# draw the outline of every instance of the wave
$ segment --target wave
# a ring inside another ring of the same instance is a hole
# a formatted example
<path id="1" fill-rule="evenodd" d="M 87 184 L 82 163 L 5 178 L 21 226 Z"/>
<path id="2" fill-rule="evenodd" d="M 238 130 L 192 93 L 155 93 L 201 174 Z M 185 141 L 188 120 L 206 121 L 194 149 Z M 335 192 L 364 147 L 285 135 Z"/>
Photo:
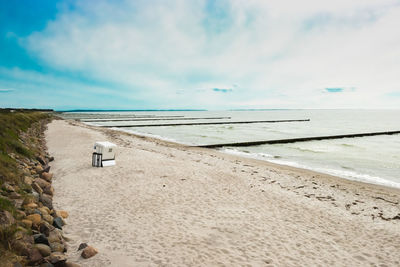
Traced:
<path id="1" fill-rule="evenodd" d="M 247 153 L 240 151 L 236 149 L 225 149 L 220 150 L 226 153 L 233 154 L 249 158 L 253 158 L 267 161 L 276 164 L 289 166 L 297 168 L 305 169 L 328 174 L 350 180 L 379 185 L 396 188 L 400 188 L 400 183 L 388 180 L 381 177 L 360 173 L 349 169 L 351 168 L 340 166 L 349 170 L 344 170 L 328 168 L 320 167 L 314 167 L 296 162 L 282 159 L 269 154 L 263 153 Z"/>

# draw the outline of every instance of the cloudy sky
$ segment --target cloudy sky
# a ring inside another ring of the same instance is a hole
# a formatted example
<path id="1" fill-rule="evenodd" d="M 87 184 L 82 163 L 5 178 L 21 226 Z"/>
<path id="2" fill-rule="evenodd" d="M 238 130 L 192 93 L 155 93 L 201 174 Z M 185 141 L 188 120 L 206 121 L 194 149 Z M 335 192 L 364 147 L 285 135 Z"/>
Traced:
<path id="1" fill-rule="evenodd" d="M 400 0 L 305 0 L 301 1 L 237 0 L 224 1 L 188 0 L 118 0 L 110 1 L 0 0 L 0 107 L 47 107 L 59 109 L 97 108 L 108 109 L 188 109 L 275 108 L 400 108 Z"/>

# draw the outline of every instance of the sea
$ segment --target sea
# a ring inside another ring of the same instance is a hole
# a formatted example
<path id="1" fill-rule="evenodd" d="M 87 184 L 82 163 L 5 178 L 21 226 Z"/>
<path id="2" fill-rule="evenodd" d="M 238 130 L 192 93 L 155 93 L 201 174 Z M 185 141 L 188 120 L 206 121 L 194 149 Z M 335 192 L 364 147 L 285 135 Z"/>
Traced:
<path id="1" fill-rule="evenodd" d="M 239 142 L 273 140 L 294 138 L 364 133 L 390 131 L 400 131 L 400 110 L 232 110 L 228 111 L 153 111 L 65 112 L 61 115 L 66 118 L 80 119 L 86 124 L 101 126 L 126 126 L 112 128 L 141 135 L 154 137 L 187 145 L 200 145 L 221 144 Z M 225 146 L 218 149 L 226 153 L 268 161 L 274 163 L 312 170 L 333 175 L 347 179 L 392 187 L 400 188 L 400 134 L 383 135 L 300 142 L 280 144 L 268 144 L 253 146 L 235 147 Z M 308 120 L 308 121 L 261 123 L 189 125 L 159 126 L 162 124 L 207 123 L 214 122 L 239 122 L 274 120 Z M 147 126 L 156 123 L 158 126 Z"/>

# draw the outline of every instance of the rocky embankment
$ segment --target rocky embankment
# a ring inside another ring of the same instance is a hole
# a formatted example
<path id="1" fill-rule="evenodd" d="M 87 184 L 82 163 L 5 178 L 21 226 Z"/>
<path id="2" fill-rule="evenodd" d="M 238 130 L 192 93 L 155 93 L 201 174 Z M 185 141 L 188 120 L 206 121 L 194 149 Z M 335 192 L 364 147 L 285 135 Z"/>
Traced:
<path id="1" fill-rule="evenodd" d="M 72 262 L 68 262 L 65 253 L 68 248 L 66 243 L 67 239 L 63 234 L 62 229 L 68 216 L 68 212 L 54 209 L 52 202 L 54 193 L 52 185 L 53 174 L 51 173 L 49 163 L 55 159 L 47 153 L 44 137 L 45 126 L 50 120 L 49 115 L 29 115 L 29 128 L 26 127 L 25 115 L 13 118 L 14 120 L 23 119 L 24 125 L 27 129 L 20 129 L 14 125 L 2 127 L 2 150 L 0 155 L 2 162 L 0 177 L 1 186 L 0 205 L 0 233 L 1 237 L 0 260 L 0 266 L 80 266 Z M 13 128 L 17 128 L 18 136 L 14 139 L 10 139 L 13 135 Z M 14 114 L 0 114 L 3 116 L 14 116 Z M 17 120 L 16 125 L 19 125 Z"/>

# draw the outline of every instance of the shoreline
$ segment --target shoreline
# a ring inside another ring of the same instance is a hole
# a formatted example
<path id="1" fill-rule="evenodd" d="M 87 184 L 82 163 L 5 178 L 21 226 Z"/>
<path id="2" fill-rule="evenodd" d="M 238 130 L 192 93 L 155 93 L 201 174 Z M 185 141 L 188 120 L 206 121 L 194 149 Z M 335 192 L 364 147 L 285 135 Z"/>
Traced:
<path id="1" fill-rule="evenodd" d="M 242 158 L 252 159 L 263 162 L 266 162 L 272 165 L 280 168 L 287 167 L 291 170 L 296 171 L 296 170 L 301 171 L 309 172 L 312 174 L 332 177 L 335 179 L 343 180 L 351 182 L 359 183 L 362 185 L 370 185 L 374 187 L 381 187 L 385 189 L 397 191 L 400 193 L 400 187 L 391 186 L 377 183 L 372 183 L 364 181 L 352 179 L 348 177 L 334 175 L 327 172 L 323 172 L 316 170 L 311 167 L 307 168 L 307 166 L 302 167 L 298 167 L 287 164 L 281 163 L 283 164 L 277 163 L 267 159 L 262 159 L 256 156 L 258 153 L 249 153 L 238 151 L 238 154 L 225 151 L 221 149 L 209 148 L 203 147 L 207 150 L 211 150 L 230 155 L 233 155 Z M 180 146 L 187 148 L 203 148 L 192 144 L 188 144 L 179 142 L 173 139 L 167 138 L 153 134 L 148 134 L 127 130 L 119 129 L 115 129 L 111 128 L 107 129 L 94 125 L 87 124 L 80 122 L 76 125 L 84 126 L 88 126 L 92 129 L 100 130 L 113 131 L 120 133 L 124 133 L 130 135 L 140 138 L 146 138 L 152 141 L 163 142 L 166 144 L 170 144 Z M 392 181 L 377 177 L 390 183 Z M 247 153 L 250 156 L 246 156 Z M 224 150 L 228 150 L 231 148 L 227 149 Z"/>
<path id="2" fill-rule="evenodd" d="M 228 154 L 220 151 L 183 145 L 150 137 L 139 136 L 129 133 L 86 125 L 79 122 L 63 120 L 52 122 L 46 135 L 49 148 L 56 159 L 54 166 L 55 205 L 70 212 L 69 223 L 64 229 L 71 238 L 69 256 L 83 266 L 179 265 L 215 265 L 219 263 L 230 265 L 241 265 L 247 263 L 255 265 L 303 265 L 328 264 L 361 266 L 367 264 L 385 263 L 391 265 L 399 264 L 400 259 L 396 252 L 400 247 L 400 194 L 398 189 L 353 181 L 321 173 Z M 90 160 L 92 141 L 107 140 L 117 144 L 117 166 L 105 168 L 94 168 L 90 166 Z M 89 242 L 99 249 L 99 254 L 85 262 L 74 255 L 75 247 L 81 242 Z"/>

